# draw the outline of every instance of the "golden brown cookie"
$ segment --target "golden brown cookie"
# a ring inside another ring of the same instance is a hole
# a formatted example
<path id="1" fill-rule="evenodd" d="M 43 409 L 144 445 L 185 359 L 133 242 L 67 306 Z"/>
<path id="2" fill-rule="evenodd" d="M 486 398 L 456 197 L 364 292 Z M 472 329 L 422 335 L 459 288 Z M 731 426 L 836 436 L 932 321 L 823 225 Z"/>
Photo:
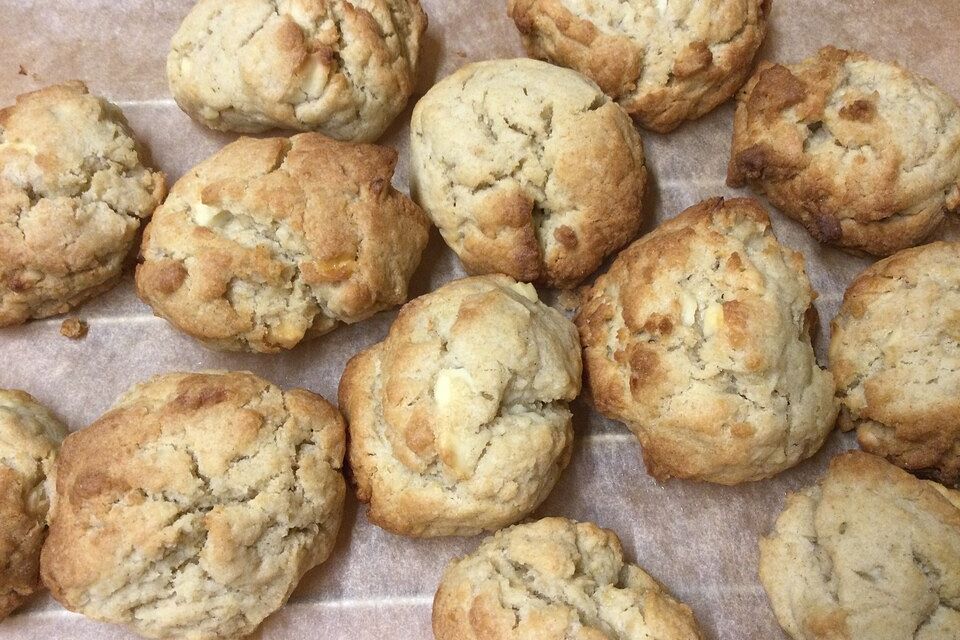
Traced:
<path id="1" fill-rule="evenodd" d="M 830 363 L 841 405 L 840 424 L 845 429 L 856 428 L 861 447 L 902 467 L 952 485 L 960 483 L 960 243 L 938 242 L 902 251 L 869 267 L 852 282 L 831 328 Z"/>
<path id="2" fill-rule="evenodd" d="M 563 518 L 545 518 L 534 522 L 513 526 L 485 539 L 475 552 L 450 562 L 442 577 L 433 605 L 433 629 L 437 640 L 699 640 L 703 638 L 690 608 L 671 597 L 664 588 L 641 568 L 624 560 L 622 546 L 616 534 L 590 523 L 579 523 Z"/>
<path id="3" fill-rule="evenodd" d="M 191 9 L 172 40 L 166 68 L 171 91 L 182 109 L 198 121 L 214 129 L 243 132 L 260 132 L 276 127 L 303 131 L 314 130 L 340 140 L 371 142 L 378 139 L 404 107 L 413 90 L 422 37 L 428 22 L 418 0 L 201 0 Z"/>
<path id="4" fill-rule="evenodd" d="M 273 352 L 294 347 L 303 339 L 327 333 L 340 323 L 353 323 L 406 301 L 408 284 L 426 244 L 429 222 L 417 206 L 390 185 L 398 155 L 392 148 L 338 142 L 310 132 L 289 138 L 239 139 L 193 169 L 179 180 L 145 232 L 136 281 L 140 297 L 176 327 L 215 349 Z"/>
<path id="5" fill-rule="evenodd" d="M 247 372 L 205 372 L 163 374 L 131 388 L 103 417 L 65 439 L 56 470 L 55 499 L 51 513 L 50 532 L 41 557 L 42 578 L 54 597 L 67 608 L 98 620 L 125 625 L 144 637 L 202 640 L 245 636 L 285 603 L 303 574 L 324 561 L 331 552 L 341 520 L 345 490 L 341 469 L 345 444 L 344 422 L 336 410 L 321 397 L 301 389 L 285 391 Z"/>
<path id="6" fill-rule="evenodd" d="M 359 499 L 369 504 L 369 520 L 395 533 L 413 536 L 471 535 L 511 524 L 528 514 L 545 499 L 569 461 L 573 436 L 571 413 L 567 405 L 580 391 L 581 363 L 575 327 L 563 315 L 540 302 L 533 287 L 496 274 L 456 280 L 403 306 L 386 339 L 351 359 L 340 382 L 340 406 L 349 424 L 351 465 Z"/>
<path id="7" fill-rule="evenodd" d="M 816 239 L 854 252 L 885 256 L 923 241 L 948 213 L 960 209 L 960 104 L 933 84 L 896 65 L 873 59 L 863 53 L 825 47 L 812 57 L 793 65 L 763 63 L 739 95 L 727 183 L 734 187 L 748 184 L 788 215 L 801 222 Z"/>
<path id="8" fill-rule="evenodd" d="M 766 213 L 756 200 L 715 198 L 693 206 L 624 250 L 609 269 L 585 294 L 577 319 L 590 389 L 597 409 L 607 417 L 624 422 L 639 438 L 648 470 L 658 479 L 677 477 L 731 484 L 770 477 L 817 452 L 833 427 L 837 411 L 831 374 L 818 366 L 811 344 L 809 322 L 814 296 L 800 254 L 778 244 Z"/>
<path id="9" fill-rule="evenodd" d="M 659 132 L 668 132 L 685 121 L 700 117 L 731 97 L 750 74 L 754 58 L 765 37 L 769 0 L 708 0 L 696 2 L 676 0 L 509 0 L 508 9 L 520 32 L 529 55 L 576 70 L 593 79 L 603 91 L 619 103 L 643 126 Z"/>
<path id="10" fill-rule="evenodd" d="M 862 452 L 848 452 L 835 458 L 820 483 L 788 496 L 787 503 L 770 535 L 760 540 L 760 577 L 781 625 L 794 640 L 946 640 L 960 637 L 960 494 L 933 482 L 919 480 L 879 458 Z"/>
<path id="11" fill-rule="evenodd" d="M 14 105 L 0 110 L 0 326 L 16 325 L 31 319 L 60 314 L 113 287 L 119 279 L 124 261 L 133 247 L 141 222 L 150 216 L 165 194 L 165 176 L 144 165 L 144 156 L 118 107 L 90 93 L 82 82 L 69 82 L 19 96 Z"/>
<path id="12" fill-rule="evenodd" d="M 522 59 L 487 61 L 468 65 L 438 83 L 418 102 L 411 120 L 411 191 L 437 226 L 449 246 L 456 252 L 470 274 L 502 273 L 519 280 L 569 289 L 597 269 L 605 258 L 633 239 L 640 229 L 646 176 L 642 143 L 627 114 L 582 75 L 538 61 Z"/>
<path id="13" fill-rule="evenodd" d="M 46 532 L 46 519 L 50 501 L 46 484 L 47 475 L 52 472 L 58 449 L 67 432 L 63 424 L 49 411 L 28 394 L 21 391 L 0 389 L 0 622 L 40 587 L 39 571 L 40 551 Z"/>

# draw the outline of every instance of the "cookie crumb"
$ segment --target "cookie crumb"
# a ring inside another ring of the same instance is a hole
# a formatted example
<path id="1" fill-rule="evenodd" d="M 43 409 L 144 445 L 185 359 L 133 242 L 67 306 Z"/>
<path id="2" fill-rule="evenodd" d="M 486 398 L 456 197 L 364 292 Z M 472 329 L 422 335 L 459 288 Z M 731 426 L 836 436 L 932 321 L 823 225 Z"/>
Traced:
<path id="1" fill-rule="evenodd" d="M 63 320 L 60 331 L 63 336 L 75 340 L 81 339 L 85 337 L 88 331 L 88 324 L 84 321 L 74 317 Z"/>

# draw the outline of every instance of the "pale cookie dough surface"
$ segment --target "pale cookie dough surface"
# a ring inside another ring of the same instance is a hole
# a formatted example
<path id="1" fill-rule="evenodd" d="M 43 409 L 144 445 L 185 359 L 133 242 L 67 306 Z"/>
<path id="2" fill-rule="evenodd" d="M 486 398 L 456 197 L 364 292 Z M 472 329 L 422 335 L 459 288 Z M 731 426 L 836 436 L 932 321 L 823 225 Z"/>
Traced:
<path id="1" fill-rule="evenodd" d="M 841 426 L 848 429 L 856 427 L 861 447 L 902 467 L 952 485 L 960 484 L 960 243 L 938 242 L 902 251 L 869 267 L 853 281 L 846 293 L 838 314 L 831 326 L 830 362 L 841 406 Z"/>
<path id="2" fill-rule="evenodd" d="M 95 619 L 125 625 L 143 637 L 197 640 L 244 637 L 286 602 L 303 574 L 326 559 L 332 550 L 342 515 L 345 485 L 341 470 L 345 444 L 344 422 L 336 410 L 320 396 L 298 389 L 285 392 L 252 374 L 238 372 L 168 373 L 132 387 L 100 420 L 66 438 L 56 469 L 56 485 L 49 535 L 40 559 L 43 581 L 61 605 Z"/>
<path id="3" fill-rule="evenodd" d="M 201 0 L 191 9 L 172 40 L 166 68 L 170 89 L 181 108 L 198 121 L 214 129 L 253 133 L 277 127 L 302 131 L 313 130 L 337 139 L 370 142 L 377 140 L 403 108 L 413 90 L 422 37 L 428 22 L 418 0 Z"/>
<path id="4" fill-rule="evenodd" d="M 658 582 L 637 566 L 625 562 L 620 541 L 614 533 L 590 523 L 579 523 L 563 518 L 548 518 L 504 529 L 483 541 L 476 551 L 447 565 L 434 601 L 433 626 L 436 640 L 699 640 L 703 638 L 690 608 L 671 597 Z"/>
<path id="5" fill-rule="evenodd" d="M 0 111 L 0 327 L 63 313 L 116 284 L 142 221 L 150 216 L 165 194 L 165 176 L 144 166 L 144 158 L 118 107 L 89 93 L 83 82 L 68 82 L 17 97 L 16 103 Z"/>
<path id="6" fill-rule="evenodd" d="M 687 120 L 700 117 L 731 97 L 750 74 L 755 56 L 765 36 L 769 9 L 767 0 L 546 0 L 508 0 L 509 11 L 517 26 L 529 54 L 578 71 L 591 78 L 645 127 L 661 132 L 668 132 Z"/>
<path id="7" fill-rule="evenodd" d="M 802 255 L 780 245 L 760 204 L 750 199 L 724 200 L 717 198 L 695 205 L 629 246 L 585 294 L 577 317 L 589 385 L 596 408 L 606 416 L 623 422 L 639 437 L 648 471 L 658 479 L 677 477 L 731 484 L 770 477 L 817 452 L 831 430 L 837 414 L 831 374 L 818 366 L 809 336 L 813 296 Z"/>
<path id="8" fill-rule="evenodd" d="M 627 114 L 587 79 L 577 73 L 532 59 L 486 61 L 468 65 L 438 83 L 418 102 L 411 120 L 411 191 L 439 228 L 447 244 L 456 252 L 470 274 L 503 273 L 519 280 L 569 289 L 597 269 L 605 258 L 633 239 L 640 229 L 646 176 L 642 143 Z"/>
<path id="9" fill-rule="evenodd" d="M 794 640 L 944 640 L 960 638 L 960 494 L 933 482 L 919 480 L 873 455 L 852 451 L 834 458 L 825 477 L 816 485 L 790 495 L 771 535 L 760 541 L 760 578 L 782 626 Z"/>
<path id="10" fill-rule="evenodd" d="M 0 622 L 40 587 L 39 572 L 40 551 L 46 532 L 46 518 L 49 505 L 49 496 L 45 482 L 48 474 L 52 471 L 58 449 L 67 432 L 65 426 L 49 411 L 28 394 L 21 391 L 0 389 Z"/>
<path id="11" fill-rule="evenodd" d="M 340 382 L 340 406 L 350 426 L 350 460 L 359 499 L 369 504 L 369 520 L 393 532 L 413 536 L 470 535 L 514 523 L 538 506 L 552 489 L 570 457 L 573 435 L 569 403 L 580 391 L 581 363 L 575 327 L 562 314 L 539 302 L 534 288 L 499 275 L 456 280 L 404 306 L 385 340 L 351 359 Z"/>
<path id="12" fill-rule="evenodd" d="M 763 63 L 738 97 L 728 181 L 731 186 L 749 184 L 785 213 L 803 224 L 816 239 L 859 253 L 883 256 L 920 243 L 941 223 L 947 213 L 960 209 L 960 104 L 930 82 L 894 64 L 876 60 L 863 53 L 826 47 L 810 58 L 793 65 Z"/>
<path id="13" fill-rule="evenodd" d="M 240 139 L 221 150 L 179 180 L 145 232 L 136 279 L 139 294 L 161 317 L 215 349 L 273 352 L 294 347 L 303 339 L 326 333 L 341 323 L 354 323 L 406 301 L 408 284 L 426 245 L 429 221 L 414 203 L 390 186 L 397 158 L 396 151 L 385 147 L 338 142 L 309 132 L 288 138 Z"/>

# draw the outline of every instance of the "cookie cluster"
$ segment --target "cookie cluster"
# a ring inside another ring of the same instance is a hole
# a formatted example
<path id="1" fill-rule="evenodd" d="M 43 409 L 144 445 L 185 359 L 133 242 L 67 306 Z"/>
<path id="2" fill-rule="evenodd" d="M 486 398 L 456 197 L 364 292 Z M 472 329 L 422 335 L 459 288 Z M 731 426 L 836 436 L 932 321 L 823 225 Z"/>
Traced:
<path id="1" fill-rule="evenodd" d="M 437 640 L 701 640 L 705 637 L 691 609 L 626 556 L 617 535 L 594 524 L 553 517 L 528 521 L 555 487 L 577 448 L 573 404 L 586 388 L 594 410 L 635 434 L 651 477 L 732 485 L 769 479 L 816 455 L 838 426 L 856 431 L 861 450 L 836 456 L 820 483 L 791 494 L 771 534 L 760 542 L 760 578 L 782 628 L 795 640 L 943 640 L 960 638 L 960 491 L 960 395 L 960 243 L 925 242 L 960 205 L 960 104 L 930 82 L 892 63 L 830 46 L 795 64 L 753 63 L 768 30 L 768 0 L 508 0 L 507 9 L 531 58 L 475 61 L 437 82 L 414 104 L 410 118 L 409 196 L 393 186 L 399 153 L 376 143 L 413 96 L 428 18 L 417 0 L 199 0 L 175 33 L 166 65 L 170 91 L 186 114 L 211 129 L 247 134 L 287 129 L 297 134 L 237 138 L 168 186 L 116 106 L 74 81 L 25 94 L 0 112 L 0 327 L 61 314 L 114 287 L 134 254 L 136 293 L 157 315 L 212 350 L 275 353 L 399 307 L 386 336 L 351 357 L 339 381 L 339 408 L 305 389 L 284 390 L 254 373 L 217 370 L 163 373 L 133 386 L 93 423 L 74 433 L 26 392 L 0 389 L 0 620 L 44 585 L 65 608 L 155 638 L 221 639 L 246 636 L 286 603 L 302 577 L 334 554 L 350 479 L 370 521 L 393 534 L 415 538 L 491 534 L 443 572 L 432 608 Z M 813 343 L 817 298 L 802 255 L 779 241 L 765 207 L 756 198 L 707 198 L 643 234 L 651 172 L 637 127 L 665 134 L 737 95 L 727 184 L 750 187 L 821 242 L 852 254 L 882 257 L 853 280 L 831 325 L 828 367 L 818 363 Z M 467 274 L 411 299 L 432 225 Z M 577 302 L 566 315 L 547 288 Z"/>

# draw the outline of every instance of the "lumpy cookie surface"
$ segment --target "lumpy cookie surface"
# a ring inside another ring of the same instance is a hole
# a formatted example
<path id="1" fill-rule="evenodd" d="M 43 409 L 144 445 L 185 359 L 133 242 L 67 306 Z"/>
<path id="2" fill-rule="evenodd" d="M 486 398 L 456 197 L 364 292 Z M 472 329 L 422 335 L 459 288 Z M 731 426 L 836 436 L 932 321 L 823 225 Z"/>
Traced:
<path id="1" fill-rule="evenodd" d="M 342 515 L 345 485 L 341 471 L 345 444 L 344 422 L 336 410 L 321 397 L 300 389 L 285 391 L 249 373 L 234 372 L 168 373 L 132 387 L 100 420 L 66 438 L 57 467 L 55 497 L 48 538 L 41 556 L 42 578 L 54 597 L 65 607 L 98 620 L 126 625 L 144 637 L 201 640 L 245 636 L 285 603 L 303 574 L 326 559 L 332 550 Z"/>
<path id="2" fill-rule="evenodd" d="M 850 284 L 831 330 L 830 367 L 835 377 L 841 408 L 841 426 L 848 429 L 856 428 L 861 447 L 906 469 L 954 486 L 960 482 L 960 243 L 937 242 L 902 251 L 870 266 Z"/>
<path id="3" fill-rule="evenodd" d="M 531 59 L 489 61 L 468 65 L 438 83 L 416 104 L 411 122 L 411 191 L 471 274 L 503 273 L 521 281 L 569 289 L 597 269 L 604 258 L 635 238 L 643 219 L 642 201 L 647 179 L 642 144 L 625 111 L 601 93 L 591 81 L 572 71 Z"/>
<path id="4" fill-rule="evenodd" d="M 572 443 L 572 415 L 567 405 L 580 391 L 581 363 L 575 327 L 558 312 L 539 302 L 534 288 L 500 275 L 475 277 L 454 281 L 403 306 L 386 339 L 351 359 L 340 382 L 340 406 L 349 424 L 351 465 L 360 501 L 369 503 L 369 519 L 394 533 L 415 536 L 470 535 L 515 523 L 545 499 L 569 461 Z"/>
<path id="5" fill-rule="evenodd" d="M 193 118 L 214 129 L 243 132 L 257 132 L 277 128 L 319 132 L 337 139 L 370 142 L 377 140 L 403 108 L 413 90 L 422 37 L 428 20 L 417 0 L 201 0 L 191 10 L 172 39 L 166 67 L 170 88 L 179 105 Z"/>
<path id="6" fill-rule="evenodd" d="M 645 127 L 660 132 L 668 132 L 687 120 L 700 117 L 731 97 L 750 74 L 754 59 L 766 33 L 769 4 L 766 0 L 707 0 L 696 2 L 683 0 L 509 0 L 509 11 L 519 30 L 528 53 L 532 56 L 574 69 L 589 77 Z"/>
<path id="7" fill-rule="evenodd" d="M 648 470 L 659 479 L 678 477 L 733 484 L 772 476 L 817 452 L 833 427 L 836 415 L 832 376 L 818 366 L 810 339 L 811 306 L 814 296 L 800 254 L 778 244 L 764 209 L 755 200 L 715 198 L 691 207 L 622 251 L 611 267 L 585 294 L 576 319 L 583 346 L 588 385 L 597 409 L 608 417 L 624 422 L 639 438 Z"/>
<path id="8" fill-rule="evenodd" d="M 0 110 L 0 327 L 19 324 L 28 320 L 60 314 L 113 287 L 119 279 L 125 259 L 133 247 L 139 227 L 162 201 L 165 193 L 165 176 L 145 166 L 143 154 L 118 107 L 90 93 L 82 82 L 68 82 L 19 96 L 15 104 Z"/>
<path id="9" fill-rule="evenodd" d="M 242 137 L 180 178 L 146 230 L 136 279 L 139 296 L 176 327 L 215 349 L 269 352 L 292 348 L 302 340 L 329 332 L 340 323 L 355 323 L 406 300 L 408 285 L 427 240 L 428 220 L 416 205 L 390 185 L 397 159 L 396 151 L 385 147 L 338 142 L 312 132 L 287 138 L 254 139 Z"/>
<path id="10" fill-rule="evenodd" d="M 677 640 L 701 640 L 702 636 L 690 608 L 674 599 L 664 588 L 641 568 L 625 561 L 620 541 L 614 533 L 590 523 L 579 523 L 563 518 L 546 518 L 504 529 L 485 539 L 475 551 L 450 563 L 445 570 L 433 603 L 433 629 L 438 640 Z"/>
<path id="11" fill-rule="evenodd" d="M 40 551 L 46 534 L 46 518 L 50 500 L 45 484 L 47 476 L 52 471 L 58 449 L 67 432 L 65 426 L 49 411 L 28 394 L 21 391 L 0 389 L 0 622 L 40 587 L 39 572 Z"/>
<path id="12" fill-rule="evenodd" d="M 960 209 L 960 104 L 932 83 L 896 65 L 876 60 L 863 53 L 825 47 L 812 57 L 792 65 L 762 63 L 738 97 L 728 181 L 732 187 L 747 184 L 766 195 L 775 206 L 804 225 L 816 239 L 854 252 L 885 256 L 924 241 L 948 213 Z"/>
<path id="13" fill-rule="evenodd" d="M 920 480 L 875 456 L 861 452 L 850 452 L 834 458 L 824 478 L 817 484 L 787 497 L 786 506 L 770 535 L 760 541 L 760 577 L 780 623 L 794 640 L 943 640 L 960 636 L 960 494 L 933 482 Z"/>

